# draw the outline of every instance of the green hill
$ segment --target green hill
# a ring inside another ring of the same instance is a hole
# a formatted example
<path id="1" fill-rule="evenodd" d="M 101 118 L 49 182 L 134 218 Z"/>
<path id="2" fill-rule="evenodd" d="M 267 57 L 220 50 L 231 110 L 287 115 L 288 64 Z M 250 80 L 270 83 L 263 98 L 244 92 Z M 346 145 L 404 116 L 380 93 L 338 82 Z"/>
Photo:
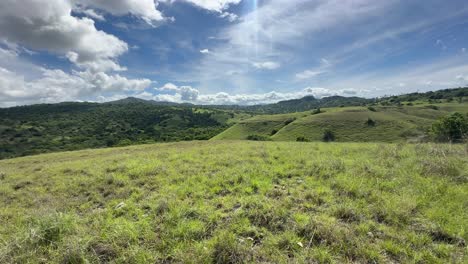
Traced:
<path id="1" fill-rule="evenodd" d="M 324 129 L 330 129 L 336 136 L 336 141 L 347 142 L 397 142 L 411 140 L 420 140 L 426 136 L 429 129 L 435 120 L 443 116 L 456 111 L 463 113 L 468 113 L 468 103 L 441 103 L 436 105 L 422 104 L 411 106 L 406 105 L 398 106 L 348 107 L 321 109 L 321 113 L 307 112 L 278 115 L 260 115 L 242 121 L 216 136 L 212 140 L 229 139 L 246 139 L 250 135 L 256 135 L 263 136 L 276 141 L 295 141 L 299 136 L 314 142 L 322 140 Z M 369 118 L 373 121 L 368 123 Z"/>
<path id="2" fill-rule="evenodd" d="M 466 243 L 468 236 L 468 154 L 464 145 L 347 143 L 260 142 L 239 141 L 207 141 L 203 142 L 171 143 L 42 155 L 0 161 L 0 263 L 382 263 L 467 263 Z"/>
<path id="3" fill-rule="evenodd" d="M 68 103 L 35 105 L 0 109 L 0 159 L 49 152 L 118 146 L 133 144 L 188 140 L 206 140 L 225 130 L 229 125 L 230 120 L 234 120 L 240 115 L 225 110 L 205 109 L 201 112 L 198 108 L 179 105 L 160 105 L 156 103 L 133 98 L 104 104 L 90 103 Z"/>

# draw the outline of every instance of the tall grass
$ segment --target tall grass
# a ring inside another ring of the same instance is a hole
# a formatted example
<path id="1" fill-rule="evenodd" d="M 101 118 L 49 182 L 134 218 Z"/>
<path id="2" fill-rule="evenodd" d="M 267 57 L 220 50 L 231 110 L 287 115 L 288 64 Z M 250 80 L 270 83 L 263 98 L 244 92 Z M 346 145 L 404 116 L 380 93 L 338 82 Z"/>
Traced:
<path id="1" fill-rule="evenodd" d="M 319 263 L 467 263 L 466 241 L 468 237 L 468 158 L 466 147 L 462 145 L 409 144 L 333 143 L 214 141 L 163 144 L 52 154 L 0 161 L 0 263 Z"/>

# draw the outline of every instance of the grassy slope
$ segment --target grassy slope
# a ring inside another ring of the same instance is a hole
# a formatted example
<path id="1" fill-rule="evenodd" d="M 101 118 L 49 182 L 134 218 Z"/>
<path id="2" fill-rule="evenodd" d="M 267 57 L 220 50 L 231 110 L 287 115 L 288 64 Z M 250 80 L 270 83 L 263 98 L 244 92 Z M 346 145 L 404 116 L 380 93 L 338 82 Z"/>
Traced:
<path id="1" fill-rule="evenodd" d="M 232 140 L 246 139 L 250 135 L 261 135 L 270 136 L 273 130 L 277 131 L 283 128 L 289 122 L 296 118 L 300 117 L 302 113 L 293 113 L 289 114 L 267 115 L 260 115 L 244 120 L 239 121 L 238 123 L 214 137 L 213 140 L 223 140 L 227 139 Z"/>
<path id="2" fill-rule="evenodd" d="M 468 113 L 468 104 L 445 103 L 437 104 L 438 110 L 431 109 L 424 105 L 396 107 L 375 107 L 378 112 L 373 112 L 364 107 L 351 107 L 322 109 L 325 113 L 312 115 L 311 111 L 291 114 L 258 116 L 243 121 L 235 125 L 213 138 L 214 140 L 221 139 L 245 139 L 250 135 L 256 135 L 271 136 L 271 140 L 282 141 L 294 141 L 299 137 L 304 137 L 312 141 L 321 141 L 324 129 L 330 129 L 335 133 L 337 141 L 348 142 L 376 142 L 398 142 L 423 136 L 437 118 L 455 111 Z M 375 126 L 370 127 L 365 123 L 369 117 L 377 122 Z M 295 117 L 295 121 L 287 125 L 283 121 Z M 274 129 L 280 131 L 272 135 Z"/>
<path id="3" fill-rule="evenodd" d="M 350 143 L 340 144 L 281 142 L 212 141 L 162 144 L 51 154 L 0 161 L 0 263 L 84 263 L 84 258 L 91 262 L 134 263 L 225 263 L 258 262 L 280 263 L 309 262 L 360 262 L 461 263 L 468 261 L 466 245 L 468 238 L 468 148 L 462 145 L 402 144 Z"/>

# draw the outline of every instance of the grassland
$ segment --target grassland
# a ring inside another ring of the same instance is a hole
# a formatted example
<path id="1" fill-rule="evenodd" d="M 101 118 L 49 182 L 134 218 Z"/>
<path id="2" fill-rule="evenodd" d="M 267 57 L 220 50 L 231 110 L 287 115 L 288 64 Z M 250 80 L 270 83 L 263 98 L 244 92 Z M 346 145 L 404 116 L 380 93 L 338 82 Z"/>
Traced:
<path id="1" fill-rule="evenodd" d="M 336 136 L 336 141 L 343 142 L 392 142 L 419 141 L 428 135 L 428 131 L 435 120 L 452 112 L 468 113 L 468 103 L 445 103 L 434 105 L 424 103 L 419 105 L 407 106 L 374 106 L 371 112 L 368 107 L 359 107 L 327 108 L 321 109 L 322 113 L 317 114 L 312 111 L 278 115 L 261 115 L 241 121 L 213 138 L 213 140 L 229 140 L 246 139 L 250 135 L 256 135 L 263 136 L 275 141 L 294 141 L 300 137 L 313 141 L 321 141 L 325 128 L 333 131 Z M 370 127 L 366 122 L 370 118 L 376 123 Z"/>
<path id="2" fill-rule="evenodd" d="M 0 263 L 311 263 L 466 263 L 468 259 L 467 245 L 468 231 L 468 147 L 464 145 L 348 143 L 251 142 L 243 141 L 210 141 L 160 144 L 49 154 L 0 161 Z"/>

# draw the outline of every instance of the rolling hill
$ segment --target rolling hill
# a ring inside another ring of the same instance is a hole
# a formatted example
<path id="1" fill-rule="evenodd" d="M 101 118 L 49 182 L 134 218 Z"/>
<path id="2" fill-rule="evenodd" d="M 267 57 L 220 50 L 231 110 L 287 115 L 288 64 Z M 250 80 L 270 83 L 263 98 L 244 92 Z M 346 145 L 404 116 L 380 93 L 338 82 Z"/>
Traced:
<path id="1" fill-rule="evenodd" d="M 355 107 L 322 108 L 320 114 L 313 111 L 278 115 L 261 115 L 241 121 L 214 137 L 213 140 L 231 140 L 246 139 L 250 136 L 256 135 L 277 141 L 294 141 L 301 137 L 311 141 L 321 141 L 324 130 L 329 129 L 336 135 L 336 141 L 343 142 L 398 142 L 410 140 L 423 140 L 434 121 L 452 112 L 468 113 L 468 103 L 444 103 L 432 105 L 422 103 L 418 105 Z"/>
<path id="2" fill-rule="evenodd" d="M 336 141 L 376 141 L 393 142 L 423 139 L 432 123 L 439 117 L 455 111 L 466 113 L 468 88 L 458 88 L 425 93 L 415 93 L 404 95 L 370 99 L 334 96 L 318 99 L 311 96 L 267 105 L 241 106 L 203 106 L 165 102 L 149 101 L 131 97 L 107 103 L 67 102 L 56 104 L 45 104 L 4 108 L 0 108 L 0 159 L 51 152 L 147 143 L 216 139 L 245 139 L 249 138 L 265 140 L 294 141 L 300 137 L 304 140 L 321 140 L 324 129 L 329 129 L 336 134 Z M 370 111 L 368 107 L 373 107 L 374 111 Z"/>

